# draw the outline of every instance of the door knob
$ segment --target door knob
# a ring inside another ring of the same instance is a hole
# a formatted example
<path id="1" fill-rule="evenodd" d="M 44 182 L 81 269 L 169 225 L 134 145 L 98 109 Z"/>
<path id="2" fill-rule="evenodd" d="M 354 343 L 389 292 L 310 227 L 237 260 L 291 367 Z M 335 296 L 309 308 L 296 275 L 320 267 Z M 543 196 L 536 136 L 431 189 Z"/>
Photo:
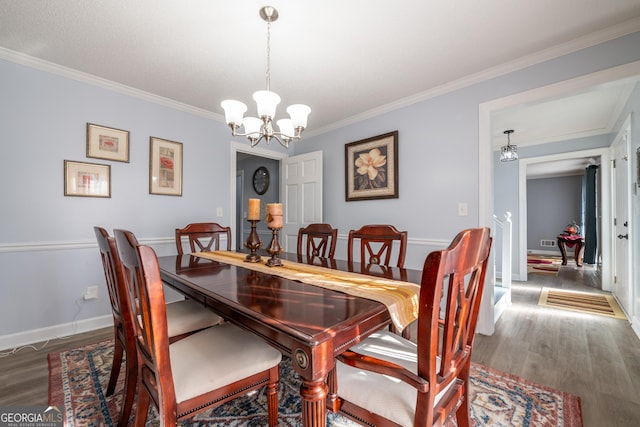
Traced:
<path id="1" fill-rule="evenodd" d="M 627 239 L 628 241 L 628 234 L 623 234 L 625 235 L 619 234 L 617 237 L 620 239 Z"/>

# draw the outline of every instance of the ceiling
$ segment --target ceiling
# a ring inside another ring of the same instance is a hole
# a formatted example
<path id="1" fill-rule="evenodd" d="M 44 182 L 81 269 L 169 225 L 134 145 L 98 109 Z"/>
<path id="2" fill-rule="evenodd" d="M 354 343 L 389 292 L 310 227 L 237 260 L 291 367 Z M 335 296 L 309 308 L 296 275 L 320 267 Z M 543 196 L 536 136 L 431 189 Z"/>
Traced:
<path id="1" fill-rule="evenodd" d="M 186 0 L 87 1 L 83 0 L 0 0 L 0 57 L 27 56 L 173 101 L 222 121 L 221 101 L 228 98 L 241 100 L 249 106 L 248 114 L 256 115 L 252 92 L 265 88 L 266 60 L 266 24 L 257 13 L 265 3 L 276 7 L 280 18 L 271 25 L 271 89 L 283 97 L 278 116 L 292 103 L 306 103 L 312 108 L 306 135 L 311 136 L 557 56 L 640 29 L 640 0 L 540 0 L 518 3 L 517 8 L 511 0 L 482 2 L 475 0 L 297 0 Z M 597 134 L 611 129 L 613 118 L 637 81 L 626 81 L 607 85 L 567 97 L 506 110 L 491 117 L 495 146 L 504 145 L 503 129 L 515 129 L 512 141 L 522 146 Z"/>

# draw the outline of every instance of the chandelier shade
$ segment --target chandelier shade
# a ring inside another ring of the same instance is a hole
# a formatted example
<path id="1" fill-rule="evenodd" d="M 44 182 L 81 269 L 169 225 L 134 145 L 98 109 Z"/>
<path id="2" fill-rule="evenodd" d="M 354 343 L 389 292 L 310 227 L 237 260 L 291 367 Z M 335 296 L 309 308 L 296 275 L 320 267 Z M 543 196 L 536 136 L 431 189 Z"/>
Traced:
<path id="1" fill-rule="evenodd" d="M 517 146 L 510 144 L 510 134 L 514 132 L 514 130 L 505 130 L 503 133 L 507 135 L 508 142 L 506 146 L 501 146 L 501 151 L 500 160 L 503 162 L 514 161 L 518 159 Z"/>
<path id="2" fill-rule="evenodd" d="M 307 126 L 307 120 L 311 110 L 306 104 L 291 104 L 287 109 L 290 118 L 277 120 L 278 132 L 274 131 L 272 122 L 276 114 L 277 107 L 281 100 L 280 96 L 270 90 L 270 35 L 271 23 L 278 19 L 278 11 L 270 6 L 265 6 L 260 11 L 260 15 L 267 23 L 267 57 L 266 90 L 258 90 L 253 95 L 253 99 L 256 103 L 258 118 L 252 117 L 243 117 L 248 109 L 244 103 L 234 100 L 225 100 L 220 103 L 225 112 L 225 120 L 231 129 L 233 136 L 246 136 L 249 140 L 252 148 L 264 139 L 268 145 L 271 139 L 275 139 L 286 149 L 291 141 L 300 139 L 302 133 Z M 240 127 L 244 127 L 244 133 L 239 132 Z"/>
<path id="3" fill-rule="evenodd" d="M 243 117 L 248 108 L 245 104 L 239 101 L 233 100 L 226 100 L 222 101 L 221 105 L 225 112 L 225 119 L 228 124 L 234 123 L 238 124 L 242 123 Z"/>

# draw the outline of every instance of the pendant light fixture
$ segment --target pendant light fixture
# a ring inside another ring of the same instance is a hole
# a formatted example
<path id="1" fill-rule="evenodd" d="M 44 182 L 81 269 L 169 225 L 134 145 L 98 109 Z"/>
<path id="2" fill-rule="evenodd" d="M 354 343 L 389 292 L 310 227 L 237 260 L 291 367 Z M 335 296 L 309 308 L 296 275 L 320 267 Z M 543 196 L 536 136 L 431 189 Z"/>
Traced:
<path id="1" fill-rule="evenodd" d="M 517 146 L 510 144 L 510 134 L 514 133 L 514 130 L 505 130 L 503 133 L 507 135 L 507 145 L 501 147 L 501 153 L 500 160 L 503 162 L 514 161 L 518 159 Z"/>
<path id="2" fill-rule="evenodd" d="M 232 136 L 247 136 L 252 147 L 256 146 L 263 138 L 268 144 L 273 137 L 286 149 L 291 141 L 300 139 L 302 131 L 306 128 L 308 115 L 311 110 L 307 105 L 299 104 L 290 105 L 287 109 L 290 119 L 281 119 L 276 122 L 280 132 L 273 131 L 273 119 L 275 115 L 277 106 L 281 99 L 276 93 L 270 91 L 270 41 L 271 23 L 278 19 L 278 12 L 274 7 L 266 6 L 259 11 L 261 18 L 267 22 L 267 57 L 266 80 L 266 90 L 259 90 L 253 94 L 253 98 L 257 105 L 258 118 L 254 117 L 242 117 L 248 108 L 244 103 L 234 100 L 223 100 L 221 105 L 225 112 L 225 119 L 232 131 Z M 240 126 L 244 126 L 244 133 L 237 132 Z"/>

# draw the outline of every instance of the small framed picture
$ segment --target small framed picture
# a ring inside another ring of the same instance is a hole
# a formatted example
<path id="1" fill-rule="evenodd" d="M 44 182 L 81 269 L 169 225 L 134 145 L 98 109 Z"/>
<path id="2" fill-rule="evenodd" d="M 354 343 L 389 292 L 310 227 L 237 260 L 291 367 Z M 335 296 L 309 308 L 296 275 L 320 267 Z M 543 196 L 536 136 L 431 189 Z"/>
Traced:
<path id="1" fill-rule="evenodd" d="M 129 162 L 129 132 L 124 130 L 116 129 L 102 126 L 90 123 L 87 123 L 87 157 L 124 162 Z"/>
<path id="2" fill-rule="evenodd" d="M 150 165 L 149 190 L 150 194 L 182 196 L 182 143 L 167 140 L 154 137 L 150 137 Z"/>
<path id="3" fill-rule="evenodd" d="M 345 144 L 345 189 L 346 201 L 394 198 L 399 198 L 398 185 L 398 130 L 351 143 Z"/>
<path id="4" fill-rule="evenodd" d="M 64 162 L 64 196 L 94 197 L 111 198 L 110 185 L 110 165 L 71 161 L 66 159 Z"/>

